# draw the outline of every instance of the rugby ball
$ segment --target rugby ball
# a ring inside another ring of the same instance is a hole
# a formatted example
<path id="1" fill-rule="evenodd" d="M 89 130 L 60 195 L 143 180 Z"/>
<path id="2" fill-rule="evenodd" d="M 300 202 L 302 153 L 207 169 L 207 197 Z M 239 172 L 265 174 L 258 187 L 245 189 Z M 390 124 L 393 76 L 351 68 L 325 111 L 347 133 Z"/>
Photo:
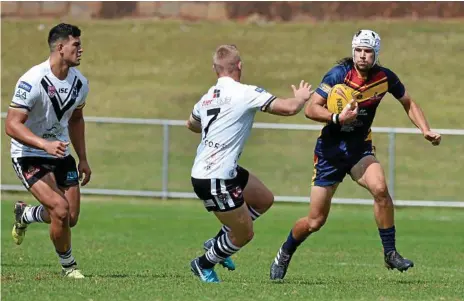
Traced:
<path id="1" fill-rule="evenodd" d="M 330 91 L 327 98 L 327 108 L 331 113 L 340 114 L 345 107 L 351 100 L 355 98 L 356 92 L 355 90 L 351 88 L 344 84 L 338 84 L 333 86 Z"/>

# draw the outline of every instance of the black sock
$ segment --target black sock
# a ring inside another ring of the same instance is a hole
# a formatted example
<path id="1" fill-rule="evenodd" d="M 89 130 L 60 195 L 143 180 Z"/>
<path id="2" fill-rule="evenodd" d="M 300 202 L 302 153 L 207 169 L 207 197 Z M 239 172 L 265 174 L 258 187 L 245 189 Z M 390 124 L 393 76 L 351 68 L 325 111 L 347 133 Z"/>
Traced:
<path id="1" fill-rule="evenodd" d="M 298 240 L 293 237 L 292 230 L 291 230 L 288 236 L 286 241 L 283 245 L 282 247 L 289 255 L 293 254 L 301 243 L 308 237 L 310 233 L 305 237 L 301 240 Z"/>
<path id="2" fill-rule="evenodd" d="M 396 229 L 395 231 L 395 226 L 390 227 L 392 228 L 382 229 L 377 229 L 379 230 L 379 234 L 381 238 L 384 251 L 384 255 L 392 251 L 396 251 L 395 242 L 395 235 Z"/>

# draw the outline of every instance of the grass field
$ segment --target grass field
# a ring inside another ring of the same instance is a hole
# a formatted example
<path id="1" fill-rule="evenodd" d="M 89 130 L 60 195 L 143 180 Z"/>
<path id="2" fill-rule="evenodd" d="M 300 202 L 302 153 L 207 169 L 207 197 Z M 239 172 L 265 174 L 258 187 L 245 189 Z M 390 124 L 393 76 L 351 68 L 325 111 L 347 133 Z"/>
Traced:
<path id="1" fill-rule="evenodd" d="M 255 224 L 255 240 L 233 257 L 238 269 L 232 273 L 218 267 L 218 273 L 223 282 L 218 285 L 201 284 L 189 271 L 189 263 L 192 258 L 201 254 L 201 247 L 204 240 L 217 232 L 218 224 L 212 215 L 206 213 L 199 201 L 157 201 L 130 199 L 108 199 L 85 198 L 82 207 L 80 223 L 73 231 L 73 252 L 87 278 L 80 281 L 60 278 L 58 261 L 49 240 L 47 226 L 42 224 L 33 224 L 21 246 L 14 245 L 10 236 L 13 200 L 19 196 L 8 194 L 1 203 L 2 300 L 130 300 L 365 300 L 464 300 L 464 254 L 462 248 L 464 244 L 464 210 L 405 208 L 397 210 L 397 243 L 401 252 L 415 261 L 416 266 L 405 274 L 383 268 L 381 246 L 370 207 L 334 206 L 328 223 L 322 231 L 312 236 L 296 253 L 284 283 L 276 284 L 268 280 L 269 266 L 295 219 L 307 213 L 306 205 L 277 204 Z"/>
<path id="2" fill-rule="evenodd" d="M 85 111 L 88 116 L 107 116 L 185 119 L 198 99 L 215 80 L 211 67 L 211 53 L 219 43 L 236 43 L 241 50 L 245 68 L 244 82 L 259 85 L 279 96 L 291 95 L 289 85 L 304 78 L 316 87 L 324 74 L 338 58 L 350 55 L 351 34 L 360 28 L 371 28 L 379 32 L 382 38 L 381 62 L 398 73 L 410 92 L 422 106 L 434 128 L 462 128 L 461 105 L 464 86 L 460 84 L 464 71 L 456 66 L 464 57 L 464 24 L 458 21 L 442 22 L 423 21 L 419 22 L 395 21 L 305 24 L 270 24 L 263 26 L 227 23 L 185 23 L 174 21 L 125 20 L 121 21 L 96 21 L 76 22 L 83 30 L 84 55 L 81 69 L 90 81 L 91 90 Z M 139 126 L 88 124 L 88 152 L 94 173 L 90 188 L 106 188 L 159 190 L 161 186 L 162 128 L 157 126 Z M 464 136 L 444 136 L 442 146 L 434 149 L 419 135 L 398 135 L 396 150 L 396 197 L 402 199 L 463 200 L 464 191 L 461 184 L 461 163 L 464 159 Z M 256 130 L 251 135 L 240 163 L 256 174 L 278 195 L 307 195 L 312 172 L 312 155 L 317 132 L 274 131 Z M 12 95 L 15 82 L 27 69 L 47 57 L 46 34 L 53 21 L 16 21 L 2 21 L 2 35 L 1 110 L 6 110 Z M 199 138 L 184 128 L 171 128 L 169 189 L 190 192 L 189 173 Z M 388 95 L 379 108 L 374 126 L 412 127 L 400 105 Z M 370 198 L 368 194 L 354 185 L 347 179 L 341 186 L 337 196 Z M 303 114 L 290 118 L 282 118 L 259 113 L 256 121 L 315 124 L 304 118 Z M 379 159 L 387 166 L 388 138 L 383 133 L 374 136 Z M 4 183 L 18 184 L 13 168 L 3 168 L 1 174 Z M 2 161 L 8 162 L 9 140 L 2 134 Z"/>

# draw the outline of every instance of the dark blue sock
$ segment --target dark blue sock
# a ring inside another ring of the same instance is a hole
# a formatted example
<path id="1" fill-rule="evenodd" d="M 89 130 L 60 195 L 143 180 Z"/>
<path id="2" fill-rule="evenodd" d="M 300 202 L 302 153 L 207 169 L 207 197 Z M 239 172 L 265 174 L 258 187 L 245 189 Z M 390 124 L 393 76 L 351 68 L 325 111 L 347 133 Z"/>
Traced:
<path id="1" fill-rule="evenodd" d="M 309 234 L 301 240 L 298 240 L 294 238 L 292 234 L 292 230 L 291 230 L 288 236 L 286 241 L 283 245 L 282 247 L 287 253 L 292 254 L 296 251 L 297 247 L 309 236 Z"/>
<path id="2" fill-rule="evenodd" d="M 395 242 L 395 234 L 396 230 L 394 225 L 393 227 L 385 229 L 377 229 L 379 230 L 379 234 L 381 238 L 384 251 L 384 255 L 390 252 L 391 251 L 396 251 Z"/>

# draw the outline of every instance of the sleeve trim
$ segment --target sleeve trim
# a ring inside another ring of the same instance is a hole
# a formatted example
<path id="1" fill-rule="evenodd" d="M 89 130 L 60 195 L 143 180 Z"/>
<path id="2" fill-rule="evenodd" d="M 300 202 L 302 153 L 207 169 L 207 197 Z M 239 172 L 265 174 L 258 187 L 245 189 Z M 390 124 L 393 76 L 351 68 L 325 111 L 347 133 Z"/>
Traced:
<path id="1" fill-rule="evenodd" d="M 261 111 L 265 112 L 273 101 L 278 97 L 272 96 L 262 105 L 264 106 L 261 106 Z"/>
<path id="2" fill-rule="evenodd" d="M 31 111 L 31 109 L 27 106 L 19 104 L 12 102 L 11 102 L 9 106 L 10 108 L 19 109 L 26 109 L 27 111 Z"/>
<path id="3" fill-rule="evenodd" d="M 201 118 L 200 117 L 196 115 L 192 112 L 192 114 L 191 114 L 194 120 L 195 119 L 197 121 L 201 122 Z"/>

